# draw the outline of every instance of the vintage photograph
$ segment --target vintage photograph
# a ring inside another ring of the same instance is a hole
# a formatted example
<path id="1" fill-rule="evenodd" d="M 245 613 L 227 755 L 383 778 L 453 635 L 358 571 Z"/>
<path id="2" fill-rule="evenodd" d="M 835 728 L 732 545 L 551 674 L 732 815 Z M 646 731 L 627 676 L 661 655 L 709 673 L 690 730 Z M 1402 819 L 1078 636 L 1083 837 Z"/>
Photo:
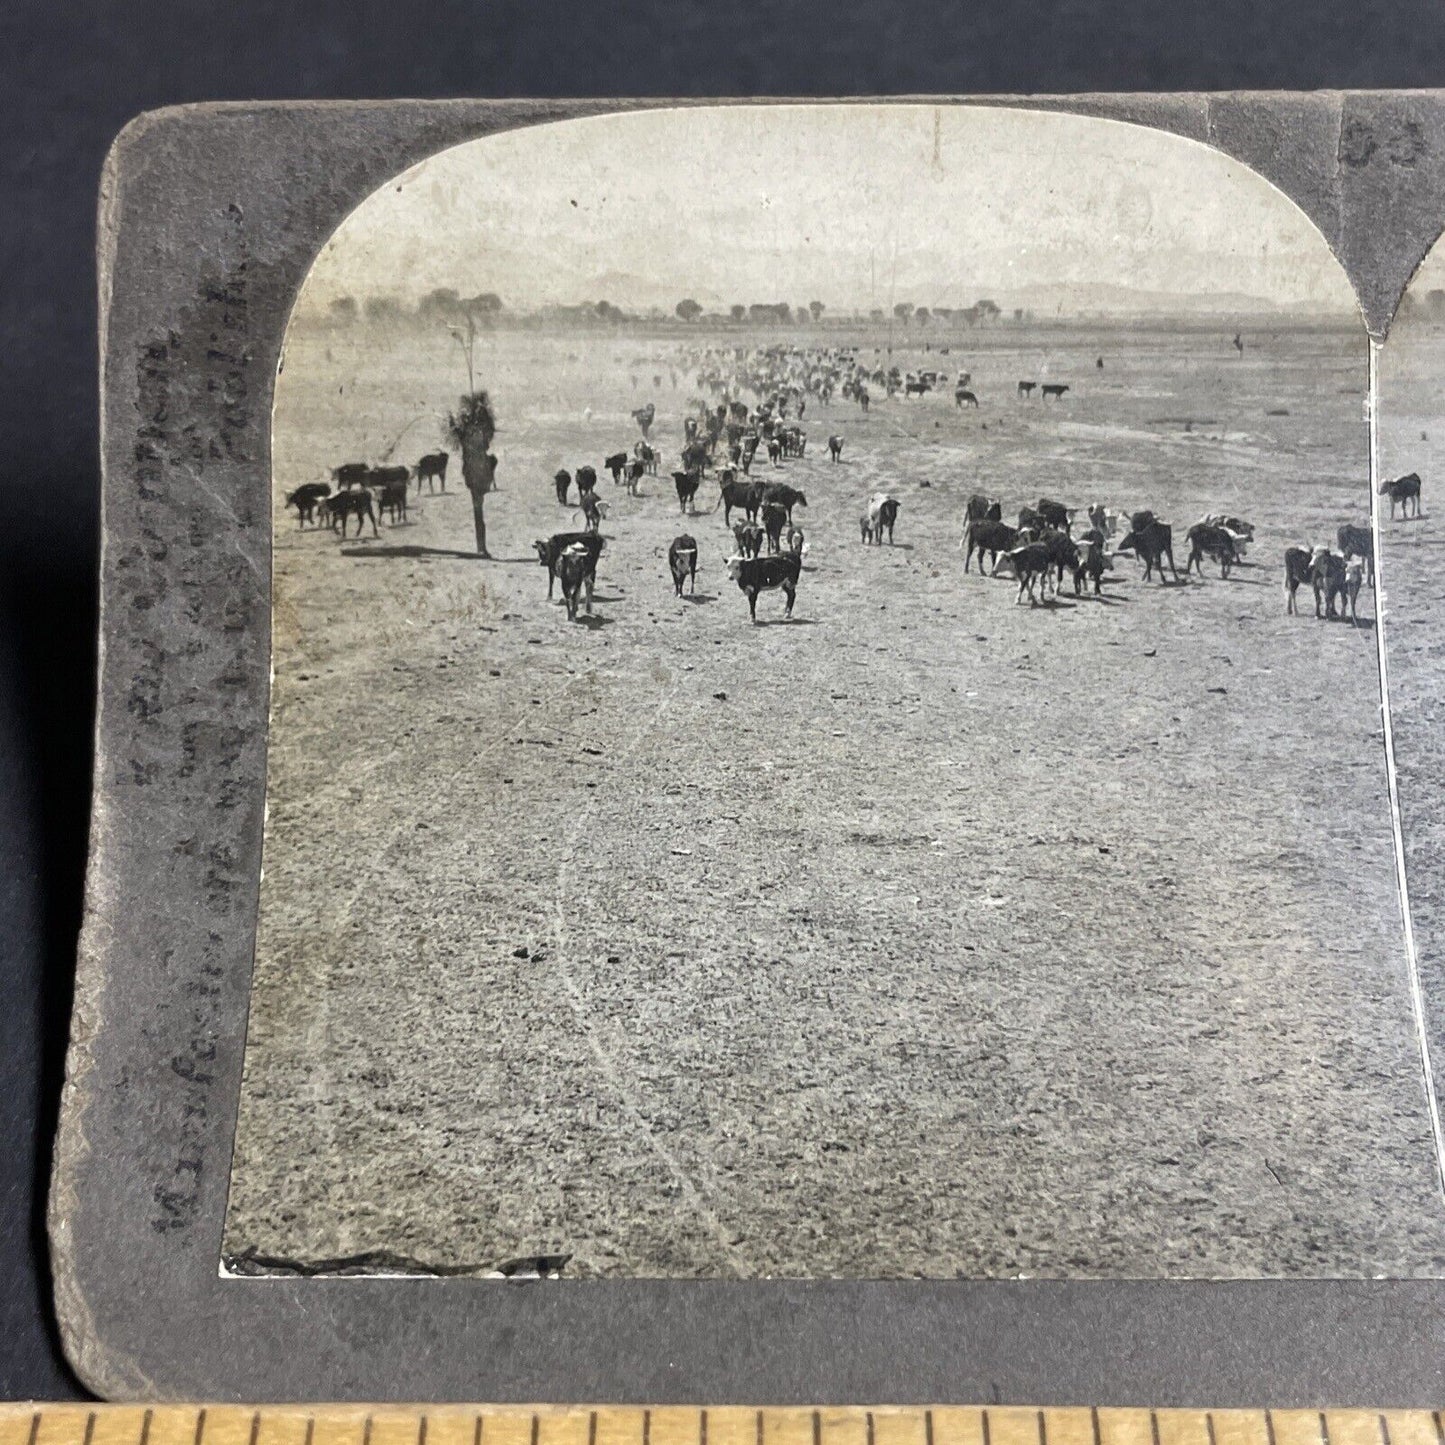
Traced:
<path id="1" fill-rule="evenodd" d="M 277 383 L 273 427 L 273 648 L 265 842 L 245 1070 L 221 1269 L 238 1274 L 423 1273 L 580 1278 L 1415 1278 L 1445 1272 L 1445 1210 L 1428 1038 L 1400 890 L 1376 621 L 1400 673 L 1433 665 L 1430 498 L 1445 285 L 1417 284 L 1375 415 L 1388 489 L 1372 486 L 1371 350 L 1352 289 L 1318 230 L 1270 183 L 1213 149 L 1141 126 L 1019 108 L 875 103 L 666 107 L 525 128 L 456 146 L 396 175 L 339 226 L 296 297 Z"/>

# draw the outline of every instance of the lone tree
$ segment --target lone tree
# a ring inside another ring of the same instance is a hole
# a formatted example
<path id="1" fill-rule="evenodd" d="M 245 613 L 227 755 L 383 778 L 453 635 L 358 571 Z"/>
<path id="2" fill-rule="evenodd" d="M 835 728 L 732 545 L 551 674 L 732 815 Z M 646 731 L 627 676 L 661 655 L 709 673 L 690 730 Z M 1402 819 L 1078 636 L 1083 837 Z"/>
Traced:
<path id="1" fill-rule="evenodd" d="M 920 326 L 926 326 L 930 319 L 930 310 L 926 307 L 918 307 L 914 314 L 915 319 Z"/>
<path id="2" fill-rule="evenodd" d="M 808 303 L 808 308 L 814 322 L 818 322 L 825 309 L 824 303 L 820 301 L 815 300 Z"/>
<path id="3" fill-rule="evenodd" d="M 899 302 L 893 308 L 893 314 L 900 322 L 906 326 L 914 308 L 911 303 L 903 302 Z"/>
<path id="4" fill-rule="evenodd" d="M 689 298 L 679 302 L 675 309 L 675 314 L 685 322 L 691 322 L 697 319 L 703 312 L 703 307 L 695 300 Z"/>
<path id="5" fill-rule="evenodd" d="M 460 398 L 458 410 L 448 416 L 446 434 L 449 442 L 461 452 L 463 481 L 471 495 L 478 557 L 488 558 L 484 509 L 485 496 L 494 489 L 497 457 L 489 450 L 497 428 L 488 392 L 474 390 Z"/>
<path id="6" fill-rule="evenodd" d="M 740 303 L 734 304 L 730 307 L 730 313 L 731 319 L 735 322 L 741 322 L 746 318 L 747 312 L 747 307 Z"/>

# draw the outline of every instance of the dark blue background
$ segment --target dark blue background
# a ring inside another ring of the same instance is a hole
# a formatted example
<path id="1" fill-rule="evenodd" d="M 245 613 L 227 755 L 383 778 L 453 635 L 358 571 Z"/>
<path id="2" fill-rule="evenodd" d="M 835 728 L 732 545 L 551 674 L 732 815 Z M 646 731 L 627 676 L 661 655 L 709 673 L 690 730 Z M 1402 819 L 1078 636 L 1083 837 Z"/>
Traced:
<path id="1" fill-rule="evenodd" d="M 59 1356 L 48 1301 L 43 1202 L 62 1071 L 88 823 L 98 530 L 94 207 L 100 167 L 114 133 L 140 110 L 187 101 L 322 97 L 791 95 L 1424 87 L 1445 86 L 1445 6 L 1438 0 L 924 0 L 776 0 L 766 5 L 680 0 L 503 0 L 499 3 L 252 0 L 116 0 L 115 4 L 0 0 L 0 642 L 0 1398 L 70 1398 L 80 1393 Z"/>

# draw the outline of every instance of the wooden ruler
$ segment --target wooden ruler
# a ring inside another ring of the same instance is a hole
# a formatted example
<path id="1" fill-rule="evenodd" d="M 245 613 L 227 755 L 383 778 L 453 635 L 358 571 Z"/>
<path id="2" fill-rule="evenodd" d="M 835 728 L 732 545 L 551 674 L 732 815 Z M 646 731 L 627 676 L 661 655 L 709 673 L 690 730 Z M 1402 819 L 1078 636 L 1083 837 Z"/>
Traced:
<path id="1" fill-rule="evenodd" d="M 1197 1410 L 910 1407 L 769 1408 L 284 1405 L 134 1406 L 0 1403 L 0 1445 L 1445 1445 L 1441 1413 L 1424 1410 Z"/>

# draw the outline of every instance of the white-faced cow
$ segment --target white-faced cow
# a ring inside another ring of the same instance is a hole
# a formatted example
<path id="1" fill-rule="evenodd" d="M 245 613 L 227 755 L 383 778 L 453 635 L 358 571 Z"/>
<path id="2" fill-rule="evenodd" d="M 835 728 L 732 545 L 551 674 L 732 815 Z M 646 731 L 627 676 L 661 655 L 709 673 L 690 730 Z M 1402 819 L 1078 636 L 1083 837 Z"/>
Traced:
<path id="1" fill-rule="evenodd" d="M 869 498 L 867 516 L 871 527 L 873 544 L 880 546 L 884 529 L 888 534 L 889 546 L 893 545 L 893 533 L 900 505 L 897 499 L 888 494 L 877 493 Z"/>
<path id="2" fill-rule="evenodd" d="M 1312 556 L 1310 549 L 1296 546 L 1286 547 L 1284 558 L 1284 587 L 1287 604 L 1287 615 L 1295 615 L 1297 610 L 1296 594 L 1300 587 L 1310 581 L 1310 571 Z"/>
<path id="3" fill-rule="evenodd" d="M 1209 556 L 1219 564 L 1222 578 L 1227 579 L 1231 568 L 1238 563 L 1238 555 L 1233 535 L 1224 527 L 1201 522 L 1191 526 L 1186 535 L 1190 550 L 1186 563 L 1186 578 L 1196 568 L 1201 578 L 1203 574 L 1202 562 L 1205 555 Z"/>
<path id="4" fill-rule="evenodd" d="M 802 559 L 801 553 L 788 552 L 780 555 L 750 558 L 732 557 L 727 560 L 729 574 L 747 597 L 752 621 L 756 623 L 756 605 L 759 592 L 781 588 L 786 598 L 785 617 L 791 618 Z"/>
<path id="5" fill-rule="evenodd" d="M 1354 557 L 1363 558 L 1365 575 L 1373 588 L 1374 583 L 1373 560 L 1373 529 L 1369 527 L 1360 527 L 1349 524 L 1340 525 L 1337 534 L 1337 541 L 1341 555 L 1348 559 Z"/>
<path id="6" fill-rule="evenodd" d="M 669 566 L 678 598 L 683 595 L 683 585 L 685 581 L 689 582 L 689 592 L 695 591 L 695 578 L 697 563 L 698 547 L 695 539 L 691 535 L 683 534 L 675 538 L 669 547 L 668 558 Z"/>
<path id="7" fill-rule="evenodd" d="M 549 538 L 533 541 L 540 563 L 548 572 L 548 600 L 552 600 L 554 584 L 558 578 L 560 559 L 572 547 L 581 547 L 590 558 L 590 576 L 595 578 L 596 562 L 605 544 L 605 539 L 591 533 L 569 532 L 554 534 Z M 590 607 L 590 587 L 589 583 L 589 611 Z"/>

